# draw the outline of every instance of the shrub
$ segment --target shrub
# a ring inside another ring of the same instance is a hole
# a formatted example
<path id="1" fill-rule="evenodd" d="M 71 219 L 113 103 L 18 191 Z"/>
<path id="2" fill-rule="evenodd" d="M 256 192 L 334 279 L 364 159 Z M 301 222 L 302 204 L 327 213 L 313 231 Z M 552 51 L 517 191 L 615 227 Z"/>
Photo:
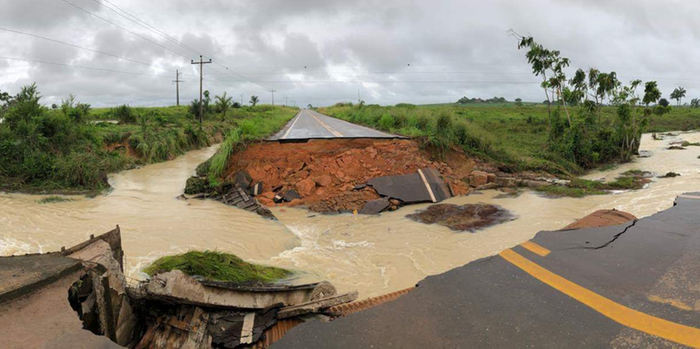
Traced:
<path id="1" fill-rule="evenodd" d="M 392 129 L 394 127 L 395 123 L 395 119 L 388 113 L 383 115 L 380 119 L 378 123 L 380 129 L 388 131 Z"/>
<path id="2" fill-rule="evenodd" d="M 126 105 L 121 105 L 117 107 L 112 109 L 112 113 L 114 118 L 119 121 L 120 124 L 133 124 L 137 122 L 137 117 L 130 106 Z"/>

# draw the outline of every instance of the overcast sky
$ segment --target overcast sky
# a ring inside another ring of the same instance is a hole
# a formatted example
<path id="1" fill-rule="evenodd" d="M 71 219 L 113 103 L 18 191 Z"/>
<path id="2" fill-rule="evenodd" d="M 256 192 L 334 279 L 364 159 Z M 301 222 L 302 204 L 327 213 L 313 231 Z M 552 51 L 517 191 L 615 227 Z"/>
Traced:
<path id="1" fill-rule="evenodd" d="M 507 35 L 509 29 L 532 36 L 548 48 L 557 49 L 572 61 L 572 68 L 596 67 L 604 71 L 615 70 L 624 82 L 634 79 L 657 80 L 666 98 L 675 86 L 686 87 L 689 98 L 700 97 L 700 20 L 700 2 L 642 0 L 620 1 L 586 0 L 496 1 L 444 0 L 422 1 L 392 0 L 370 1 L 334 0 L 266 0 L 244 1 L 216 0 L 0 0 L 0 90 L 15 94 L 22 85 L 37 82 L 47 104 L 56 103 L 72 92 L 79 100 L 99 107 L 127 103 L 133 105 L 171 105 L 175 103 L 175 69 L 182 70 L 181 101 L 188 103 L 198 96 L 198 68 L 189 62 L 200 54 L 215 62 L 204 66 L 205 86 L 214 96 L 225 91 L 246 103 L 252 95 L 258 95 L 263 103 L 270 103 L 270 89 L 275 89 L 275 103 L 284 103 L 286 97 L 300 105 L 326 105 L 341 101 L 356 101 L 359 93 L 367 103 L 391 104 L 406 102 L 419 104 L 453 102 L 462 96 L 487 98 L 495 96 L 539 102 L 545 98 L 514 38 Z M 12 32 L 8 30 L 32 34 L 109 54 L 102 54 Z"/>

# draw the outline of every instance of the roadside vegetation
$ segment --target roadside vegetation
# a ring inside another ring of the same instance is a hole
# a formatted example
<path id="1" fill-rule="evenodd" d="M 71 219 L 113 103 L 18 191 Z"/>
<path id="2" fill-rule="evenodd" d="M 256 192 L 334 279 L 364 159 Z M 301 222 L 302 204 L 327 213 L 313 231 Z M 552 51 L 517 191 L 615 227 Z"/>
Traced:
<path id="1" fill-rule="evenodd" d="M 700 107 L 686 106 L 671 107 L 654 81 L 645 82 L 635 80 L 626 85 L 619 81 L 615 72 L 602 72 L 596 69 L 578 69 L 573 77 L 567 77 L 563 71 L 571 62 L 555 50 L 548 50 L 529 37 L 514 36 L 518 37 L 518 48 L 526 50 L 526 58 L 531 65 L 535 75 L 542 78 L 542 87 L 547 99 L 542 103 L 509 102 L 500 96 L 485 100 L 463 97 L 454 104 L 418 106 L 405 103 L 390 107 L 374 105 L 343 103 L 320 109 L 322 113 L 352 122 L 407 136 L 421 138 L 425 146 L 440 155 L 451 147 L 458 147 L 473 155 L 494 163 L 504 172 L 519 172 L 526 171 L 543 172 L 563 177 L 572 177 L 588 170 L 630 161 L 638 151 L 642 133 L 699 129 L 700 125 Z M 686 92 L 679 87 L 671 95 L 679 104 Z"/>
<path id="2" fill-rule="evenodd" d="M 246 262 L 233 254 L 211 251 L 192 251 L 178 255 L 161 257 L 143 271 L 151 277 L 159 273 L 175 270 L 180 270 L 186 274 L 192 276 L 201 276 L 208 280 L 240 283 L 255 282 L 274 282 L 287 277 L 293 274 L 289 271 L 281 268 L 258 265 Z"/>
<path id="3" fill-rule="evenodd" d="M 536 191 L 543 193 L 549 196 L 560 197 L 566 196 L 578 198 L 590 195 L 603 195 L 615 190 L 635 190 L 643 188 L 645 184 L 649 182 L 648 179 L 630 174 L 625 174 L 610 182 L 603 182 L 578 178 L 573 179 L 567 184 L 563 186 L 556 185 L 546 186 L 535 188 Z"/>
<path id="4" fill-rule="evenodd" d="M 205 104 L 203 123 L 199 125 L 198 118 L 188 106 L 172 107 L 137 108 L 124 105 L 113 108 L 92 109 L 90 105 L 78 102 L 71 95 L 60 105 L 45 106 L 41 102 L 42 97 L 36 85 L 25 86 L 17 95 L 0 94 L 0 168 L 0 190 L 13 191 L 63 193 L 73 194 L 84 193 L 97 193 L 109 187 L 106 174 L 142 165 L 172 159 L 188 151 L 204 147 L 223 140 L 226 135 L 241 128 L 248 129 L 275 114 L 295 115 L 290 108 L 274 108 L 266 106 L 242 107 L 225 95 L 216 98 L 216 103 Z"/>

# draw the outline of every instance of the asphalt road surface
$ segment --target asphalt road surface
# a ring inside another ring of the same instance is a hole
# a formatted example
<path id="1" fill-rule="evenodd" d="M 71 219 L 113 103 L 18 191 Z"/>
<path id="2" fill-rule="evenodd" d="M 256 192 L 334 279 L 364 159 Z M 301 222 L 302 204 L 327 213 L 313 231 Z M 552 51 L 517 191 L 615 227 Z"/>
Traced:
<path id="1" fill-rule="evenodd" d="M 273 136 L 267 139 L 273 141 L 286 141 L 316 139 L 351 138 L 404 138 L 396 135 L 386 133 L 330 117 L 311 110 L 301 110 L 283 129 Z"/>
<path id="2" fill-rule="evenodd" d="M 677 197 L 674 207 L 645 218 L 617 226 L 564 231 L 540 232 L 530 241 L 506 250 L 495 256 L 476 261 L 439 275 L 429 277 L 419 283 L 417 288 L 397 300 L 327 323 L 318 321 L 303 324 L 293 329 L 272 347 L 279 348 L 509 348 L 517 347 L 578 348 L 700 347 L 700 207 L 700 193 L 689 193 Z"/>

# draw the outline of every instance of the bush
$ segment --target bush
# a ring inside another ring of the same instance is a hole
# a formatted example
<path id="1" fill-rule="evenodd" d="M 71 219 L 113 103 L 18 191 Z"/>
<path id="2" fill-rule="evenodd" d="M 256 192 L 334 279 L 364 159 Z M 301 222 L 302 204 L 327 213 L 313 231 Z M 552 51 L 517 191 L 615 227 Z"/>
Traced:
<path id="1" fill-rule="evenodd" d="M 121 105 L 112 109 L 112 114 L 115 119 L 119 121 L 120 124 L 133 124 L 137 122 L 137 117 L 130 106 L 126 105 Z"/>
<path id="2" fill-rule="evenodd" d="M 380 119 L 378 123 L 381 130 L 385 130 L 388 131 L 392 129 L 394 127 L 395 123 L 395 119 L 389 114 L 384 114 Z"/>

